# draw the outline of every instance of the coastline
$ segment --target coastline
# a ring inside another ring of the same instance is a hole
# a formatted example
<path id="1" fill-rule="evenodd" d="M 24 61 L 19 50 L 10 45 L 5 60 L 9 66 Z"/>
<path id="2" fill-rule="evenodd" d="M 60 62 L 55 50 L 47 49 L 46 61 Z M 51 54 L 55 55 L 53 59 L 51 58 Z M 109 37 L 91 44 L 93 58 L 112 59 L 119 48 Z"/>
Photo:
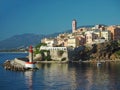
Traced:
<path id="1" fill-rule="evenodd" d="M 70 61 L 36 61 L 37 65 L 38 64 L 44 63 L 42 64 L 47 63 L 68 63 Z"/>
<path id="2" fill-rule="evenodd" d="M 36 61 L 37 64 L 44 63 L 64 63 L 62 64 L 67 63 L 97 63 L 99 61 L 93 60 L 89 60 L 85 61 Z M 112 62 L 120 62 L 120 60 L 100 60 L 101 63 Z"/>
<path id="3" fill-rule="evenodd" d="M 98 62 L 104 63 L 109 62 L 120 62 L 120 58 L 119 60 L 98 60 L 100 61 Z M 85 61 L 81 61 L 84 63 L 97 63 L 98 61 L 96 60 L 89 60 Z"/>
<path id="4" fill-rule="evenodd" d="M 29 53 L 27 52 L 0 52 L 1 53 Z"/>

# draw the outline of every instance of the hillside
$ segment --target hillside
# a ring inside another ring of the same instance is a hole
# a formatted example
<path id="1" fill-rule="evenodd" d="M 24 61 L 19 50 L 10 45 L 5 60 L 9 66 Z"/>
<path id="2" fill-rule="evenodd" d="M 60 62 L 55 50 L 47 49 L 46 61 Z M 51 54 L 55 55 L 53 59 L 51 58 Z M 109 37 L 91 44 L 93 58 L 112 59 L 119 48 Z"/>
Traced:
<path id="1" fill-rule="evenodd" d="M 41 39 L 46 37 L 47 38 L 52 37 L 56 37 L 58 34 L 63 33 L 65 32 L 58 32 L 59 33 L 55 33 L 46 35 L 40 34 L 41 35 L 30 33 L 18 35 L 13 36 L 7 39 L 0 41 L 0 50 L 12 49 L 21 48 L 22 47 L 23 48 L 27 47 L 31 45 L 35 46 L 36 45 L 39 43 L 40 43 Z M 70 30 L 66 31 L 66 32 L 70 32 Z"/>
<path id="2" fill-rule="evenodd" d="M 41 39 L 45 37 L 47 38 L 52 37 L 56 37 L 58 34 L 63 33 L 71 33 L 71 31 L 73 30 L 69 29 L 63 32 L 59 31 L 61 32 L 57 32 L 52 34 L 45 35 L 41 34 L 37 34 L 29 33 L 18 35 L 13 36 L 4 40 L 0 41 L 0 50 L 2 50 L 6 49 L 4 50 L 9 49 L 14 49 L 23 47 L 23 48 L 27 47 L 31 45 L 35 46 L 36 45 L 39 43 L 40 43 Z M 88 25 L 84 26 L 78 26 L 77 28 L 85 27 L 89 28 L 87 27 L 93 27 L 93 25 Z"/>
<path id="3" fill-rule="evenodd" d="M 16 35 L 7 39 L 0 41 L 0 49 L 11 49 L 23 47 L 26 47 L 30 45 L 34 45 L 33 46 L 39 43 L 40 41 L 45 35 L 41 35 L 31 34 L 24 34 L 20 35 Z"/>
<path id="4" fill-rule="evenodd" d="M 78 60 L 76 61 L 80 60 L 84 60 L 82 61 L 89 60 L 119 60 L 120 58 L 120 41 L 119 40 L 117 41 L 112 41 L 96 44 L 91 45 L 93 46 L 82 46 L 75 48 L 72 52 L 71 51 L 72 55 L 70 55 L 71 60 Z"/>

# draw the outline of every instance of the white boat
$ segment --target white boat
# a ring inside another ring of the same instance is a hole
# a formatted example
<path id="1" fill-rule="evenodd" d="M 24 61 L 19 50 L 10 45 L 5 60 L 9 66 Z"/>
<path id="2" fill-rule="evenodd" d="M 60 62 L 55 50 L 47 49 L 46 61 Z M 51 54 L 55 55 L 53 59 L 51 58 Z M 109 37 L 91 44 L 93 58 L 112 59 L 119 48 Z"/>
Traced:
<path id="1" fill-rule="evenodd" d="M 97 63 L 97 66 L 100 66 L 101 64 L 101 62 L 99 60 Z"/>

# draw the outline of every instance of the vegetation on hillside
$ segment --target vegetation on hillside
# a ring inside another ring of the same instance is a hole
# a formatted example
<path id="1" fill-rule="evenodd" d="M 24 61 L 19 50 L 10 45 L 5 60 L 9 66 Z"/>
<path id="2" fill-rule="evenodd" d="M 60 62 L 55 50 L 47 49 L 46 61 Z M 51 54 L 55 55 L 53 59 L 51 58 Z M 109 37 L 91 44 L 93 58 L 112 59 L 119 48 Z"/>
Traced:
<path id="1" fill-rule="evenodd" d="M 76 48 L 72 51 L 70 52 L 72 53 L 68 53 L 70 57 L 71 60 L 77 61 L 82 60 L 82 61 L 89 60 L 113 60 L 120 59 L 120 41 L 113 40 L 115 41 L 103 42 L 105 43 L 94 44 L 90 46 L 80 46 Z M 51 60 L 50 51 L 46 50 L 41 50 L 41 51 L 39 50 L 41 46 L 46 46 L 46 45 L 45 43 L 42 43 L 38 44 L 35 48 L 35 52 L 33 53 L 37 54 L 41 54 L 42 56 L 42 60 Z M 63 51 L 59 51 L 58 54 L 60 57 L 63 53 Z"/>
<path id="2" fill-rule="evenodd" d="M 120 59 L 120 46 L 119 48 L 120 44 L 120 41 L 109 41 L 111 42 L 106 42 L 98 44 L 94 44 L 91 46 L 81 46 L 77 48 L 75 48 L 73 52 L 73 56 L 72 60 L 111 60 Z"/>
<path id="3" fill-rule="evenodd" d="M 49 61 L 51 60 L 50 51 L 48 50 L 40 50 L 41 45 L 42 46 L 46 46 L 46 44 L 44 43 L 39 43 L 39 44 L 35 46 L 34 54 L 36 55 L 37 54 L 41 54 L 43 62 L 44 61 L 46 60 Z"/>
<path id="4" fill-rule="evenodd" d="M 46 46 L 48 44 L 43 43 L 39 43 L 39 44 L 35 46 L 35 50 L 34 53 L 37 54 L 44 52 L 45 51 L 40 51 L 40 47 L 42 46 Z"/>

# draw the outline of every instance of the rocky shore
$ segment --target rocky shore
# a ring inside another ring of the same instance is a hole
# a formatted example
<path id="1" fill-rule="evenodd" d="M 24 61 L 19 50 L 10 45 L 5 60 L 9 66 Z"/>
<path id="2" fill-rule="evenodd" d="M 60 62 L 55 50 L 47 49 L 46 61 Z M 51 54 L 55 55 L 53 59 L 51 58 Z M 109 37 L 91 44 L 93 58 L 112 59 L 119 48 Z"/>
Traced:
<path id="1" fill-rule="evenodd" d="M 69 62 L 76 63 L 95 63 L 99 62 L 96 60 L 87 60 L 85 61 L 71 61 Z M 120 60 L 100 60 L 98 61 L 102 63 L 113 62 L 120 62 Z"/>

